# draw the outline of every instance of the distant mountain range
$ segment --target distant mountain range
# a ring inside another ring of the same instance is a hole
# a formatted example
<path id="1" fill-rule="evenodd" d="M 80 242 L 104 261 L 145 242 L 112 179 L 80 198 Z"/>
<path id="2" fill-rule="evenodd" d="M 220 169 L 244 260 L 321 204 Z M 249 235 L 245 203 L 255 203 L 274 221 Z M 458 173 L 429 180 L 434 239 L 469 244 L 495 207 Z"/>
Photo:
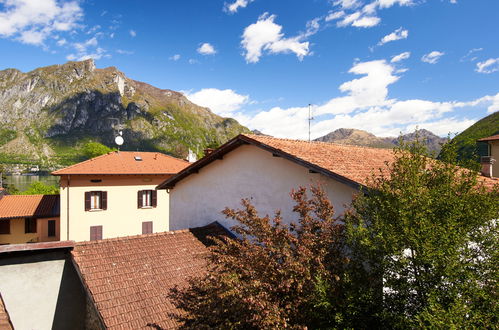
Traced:
<path id="1" fill-rule="evenodd" d="M 399 144 L 399 137 L 378 137 L 373 134 L 366 131 L 356 129 L 340 128 L 322 137 L 315 139 L 315 141 L 330 142 L 342 144 L 362 146 L 382 148 L 392 148 Z M 420 129 L 417 133 L 420 139 L 425 142 L 429 150 L 437 154 L 441 149 L 441 145 L 447 141 L 447 139 L 440 137 L 425 129 Z M 416 137 L 416 133 L 410 133 L 400 136 L 405 141 L 413 141 Z"/>
<path id="2" fill-rule="evenodd" d="M 0 162 L 31 162 L 56 165 L 72 163 L 78 160 L 77 156 L 85 143 L 93 140 L 114 148 L 114 137 L 120 129 L 125 141 L 121 149 L 128 150 L 159 151 L 183 158 L 190 148 L 200 155 L 205 147 L 219 145 L 240 133 L 251 132 L 233 119 L 220 117 L 204 107 L 199 106 L 191 102 L 181 93 L 166 89 L 160 89 L 145 83 L 133 80 L 114 67 L 96 69 L 93 59 L 39 68 L 26 73 L 13 69 L 0 70 Z"/>

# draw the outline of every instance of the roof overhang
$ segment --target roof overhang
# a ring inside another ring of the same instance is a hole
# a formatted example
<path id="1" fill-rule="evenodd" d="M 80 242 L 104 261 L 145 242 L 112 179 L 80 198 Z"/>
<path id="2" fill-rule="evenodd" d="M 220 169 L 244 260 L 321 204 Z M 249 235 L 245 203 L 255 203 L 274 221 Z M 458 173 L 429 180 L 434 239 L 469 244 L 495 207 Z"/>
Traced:
<path id="1" fill-rule="evenodd" d="M 242 134 L 237 136 L 208 155 L 199 160 L 157 186 L 156 189 L 173 189 L 176 184 L 192 174 L 198 173 L 201 168 L 215 161 L 216 160 L 223 159 L 224 155 L 241 146 L 242 145 L 252 145 L 262 149 L 271 153 L 275 156 L 283 158 L 302 166 L 312 171 L 316 172 L 340 182 L 357 190 L 361 189 L 364 185 L 333 172 L 322 167 L 309 162 L 256 140 Z"/>

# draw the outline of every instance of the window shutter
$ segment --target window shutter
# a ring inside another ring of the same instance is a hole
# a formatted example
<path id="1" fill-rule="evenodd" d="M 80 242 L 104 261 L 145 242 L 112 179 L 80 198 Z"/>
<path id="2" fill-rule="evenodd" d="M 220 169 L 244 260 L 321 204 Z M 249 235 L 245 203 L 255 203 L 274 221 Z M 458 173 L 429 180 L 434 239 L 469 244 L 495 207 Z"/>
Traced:
<path id="1" fill-rule="evenodd" d="M 152 207 L 156 207 L 157 205 L 157 192 L 156 190 L 152 190 L 152 202 L 151 200 Z"/>
<path id="2" fill-rule="evenodd" d="M 85 211 L 89 211 L 91 207 L 91 192 L 85 192 Z"/>
<path id="3" fill-rule="evenodd" d="M 102 226 L 91 226 L 90 229 L 90 240 L 98 240 L 102 239 Z"/>
<path id="4" fill-rule="evenodd" d="M 103 191 L 101 194 L 102 201 L 101 202 L 101 209 L 103 210 L 107 210 L 107 191 Z"/>
<path id="5" fill-rule="evenodd" d="M 137 206 L 138 208 L 142 208 L 143 206 L 142 202 L 143 200 L 143 191 L 138 191 L 137 200 Z"/>
<path id="6" fill-rule="evenodd" d="M 147 221 L 149 222 L 142 222 L 142 234 L 151 234 L 153 229 L 153 222 L 151 221 Z"/>

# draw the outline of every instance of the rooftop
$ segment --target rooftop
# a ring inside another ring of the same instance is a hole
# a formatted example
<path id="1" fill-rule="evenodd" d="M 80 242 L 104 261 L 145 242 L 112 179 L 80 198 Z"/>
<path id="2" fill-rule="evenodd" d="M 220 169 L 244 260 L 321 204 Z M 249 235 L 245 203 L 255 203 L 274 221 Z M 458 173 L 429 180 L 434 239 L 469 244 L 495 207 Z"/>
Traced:
<path id="1" fill-rule="evenodd" d="M 113 329 L 132 328 L 136 329 L 146 327 L 147 323 L 156 324 L 164 329 L 179 327 L 168 315 L 177 311 L 168 296 L 170 289 L 177 285 L 186 285 L 189 278 L 204 273 L 207 265 L 205 258 L 210 241 L 209 236 L 223 237 L 231 235 L 216 222 L 207 226 L 193 229 L 109 239 L 77 243 L 72 253 L 76 264 L 102 318 L 107 328 Z"/>
<path id="2" fill-rule="evenodd" d="M 482 142 L 489 141 L 494 141 L 499 140 L 499 134 L 495 135 L 479 139 L 478 141 L 484 141 Z"/>
<path id="3" fill-rule="evenodd" d="M 46 217 L 56 217 L 60 215 L 60 195 L 4 195 L 0 200 L 0 219 L 35 217 L 39 218 Z"/>
<path id="4" fill-rule="evenodd" d="M 223 155 L 245 144 L 253 145 L 272 153 L 273 155 L 290 160 L 314 171 L 333 178 L 355 188 L 368 185 L 368 181 L 372 174 L 382 172 L 389 174 L 386 164 L 395 161 L 395 155 L 392 149 L 387 149 L 357 146 L 337 144 L 326 142 L 322 142 L 285 139 L 259 135 L 241 134 L 214 151 L 157 186 L 158 189 L 171 189 L 180 181 L 217 159 L 221 159 Z M 481 177 L 480 179 L 487 187 L 491 187 L 499 181 L 492 178 Z"/>
<path id="5" fill-rule="evenodd" d="M 183 160 L 157 152 L 141 152 L 119 151 L 114 151 L 70 166 L 53 172 L 52 175 L 83 175 L 87 174 L 116 175 L 148 174 L 152 175 L 171 174 L 175 174 L 189 165 L 189 163 Z"/>

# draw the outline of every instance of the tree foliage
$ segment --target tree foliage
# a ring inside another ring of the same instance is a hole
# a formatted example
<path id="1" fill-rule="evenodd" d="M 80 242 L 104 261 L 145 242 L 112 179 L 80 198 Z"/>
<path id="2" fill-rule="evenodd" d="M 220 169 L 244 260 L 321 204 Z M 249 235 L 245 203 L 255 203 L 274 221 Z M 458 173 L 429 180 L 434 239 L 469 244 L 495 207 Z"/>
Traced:
<path id="1" fill-rule="evenodd" d="M 312 197 L 308 199 L 305 187 L 291 193 L 296 203 L 294 210 L 299 216 L 298 223 L 287 226 L 278 212 L 273 218 L 259 216 L 249 200 L 243 200 L 243 210 L 225 209 L 224 214 L 238 222 L 233 228 L 236 238 L 218 242 L 211 250 L 209 274 L 192 280 L 189 287 L 172 291 L 175 305 L 184 312 L 175 316 L 184 328 L 236 328 L 240 329 L 275 328 L 493 328 L 498 322 L 499 233 L 498 229 L 499 207 L 499 187 L 484 186 L 477 172 L 455 166 L 456 153 L 448 146 L 440 161 L 430 158 L 417 140 L 394 150 L 396 160 L 372 175 L 366 188 L 361 190 L 340 222 L 333 217 L 333 208 L 320 187 L 311 187 Z"/>
<path id="2" fill-rule="evenodd" d="M 90 159 L 107 153 L 112 151 L 114 150 L 100 143 L 96 142 L 88 142 L 83 146 L 82 151 L 84 157 Z"/>
<path id="3" fill-rule="evenodd" d="M 19 192 L 15 194 L 30 195 L 35 195 L 40 194 L 44 195 L 53 194 L 59 194 L 59 188 L 53 185 L 48 185 L 40 181 L 33 181 L 35 182 L 31 183 L 27 190 L 20 192 Z"/>
<path id="4" fill-rule="evenodd" d="M 357 298 L 353 305 L 365 307 L 376 321 L 388 328 L 426 327 L 492 327 L 497 324 L 499 312 L 497 304 L 498 255 L 499 237 L 497 219 L 499 215 L 499 196 L 497 188 L 484 187 L 480 182 L 476 172 L 455 167 L 454 162 L 456 156 L 451 148 L 446 149 L 442 163 L 426 157 L 424 150 L 417 142 L 396 150 L 396 161 L 389 165 L 389 174 L 377 173 L 370 179 L 370 187 L 353 201 L 352 210 L 346 216 L 348 243 L 352 253 L 351 273 L 356 285 L 351 294 Z"/>
<path id="5" fill-rule="evenodd" d="M 291 194 L 296 203 L 294 210 L 300 216 L 297 224 L 286 225 L 278 211 L 272 219 L 268 216 L 260 217 L 248 199 L 242 201 L 244 208 L 240 210 L 226 209 L 223 214 L 239 223 L 231 229 L 237 234 L 236 238 L 218 242 L 212 249 L 209 261 L 212 267 L 206 276 L 192 280 L 189 287 L 185 289 L 175 289 L 172 293 L 176 306 L 186 312 L 175 316 L 185 328 L 239 328 L 252 329 L 322 327 L 329 327 L 342 322 L 343 318 L 341 310 L 343 304 L 342 275 L 347 261 L 344 254 L 344 226 L 333 217 L 334 211 L 323 190 L 314 186 L 311 190 L 313 195 L 309 200 L 305 188 L 300 188 Z"/>

